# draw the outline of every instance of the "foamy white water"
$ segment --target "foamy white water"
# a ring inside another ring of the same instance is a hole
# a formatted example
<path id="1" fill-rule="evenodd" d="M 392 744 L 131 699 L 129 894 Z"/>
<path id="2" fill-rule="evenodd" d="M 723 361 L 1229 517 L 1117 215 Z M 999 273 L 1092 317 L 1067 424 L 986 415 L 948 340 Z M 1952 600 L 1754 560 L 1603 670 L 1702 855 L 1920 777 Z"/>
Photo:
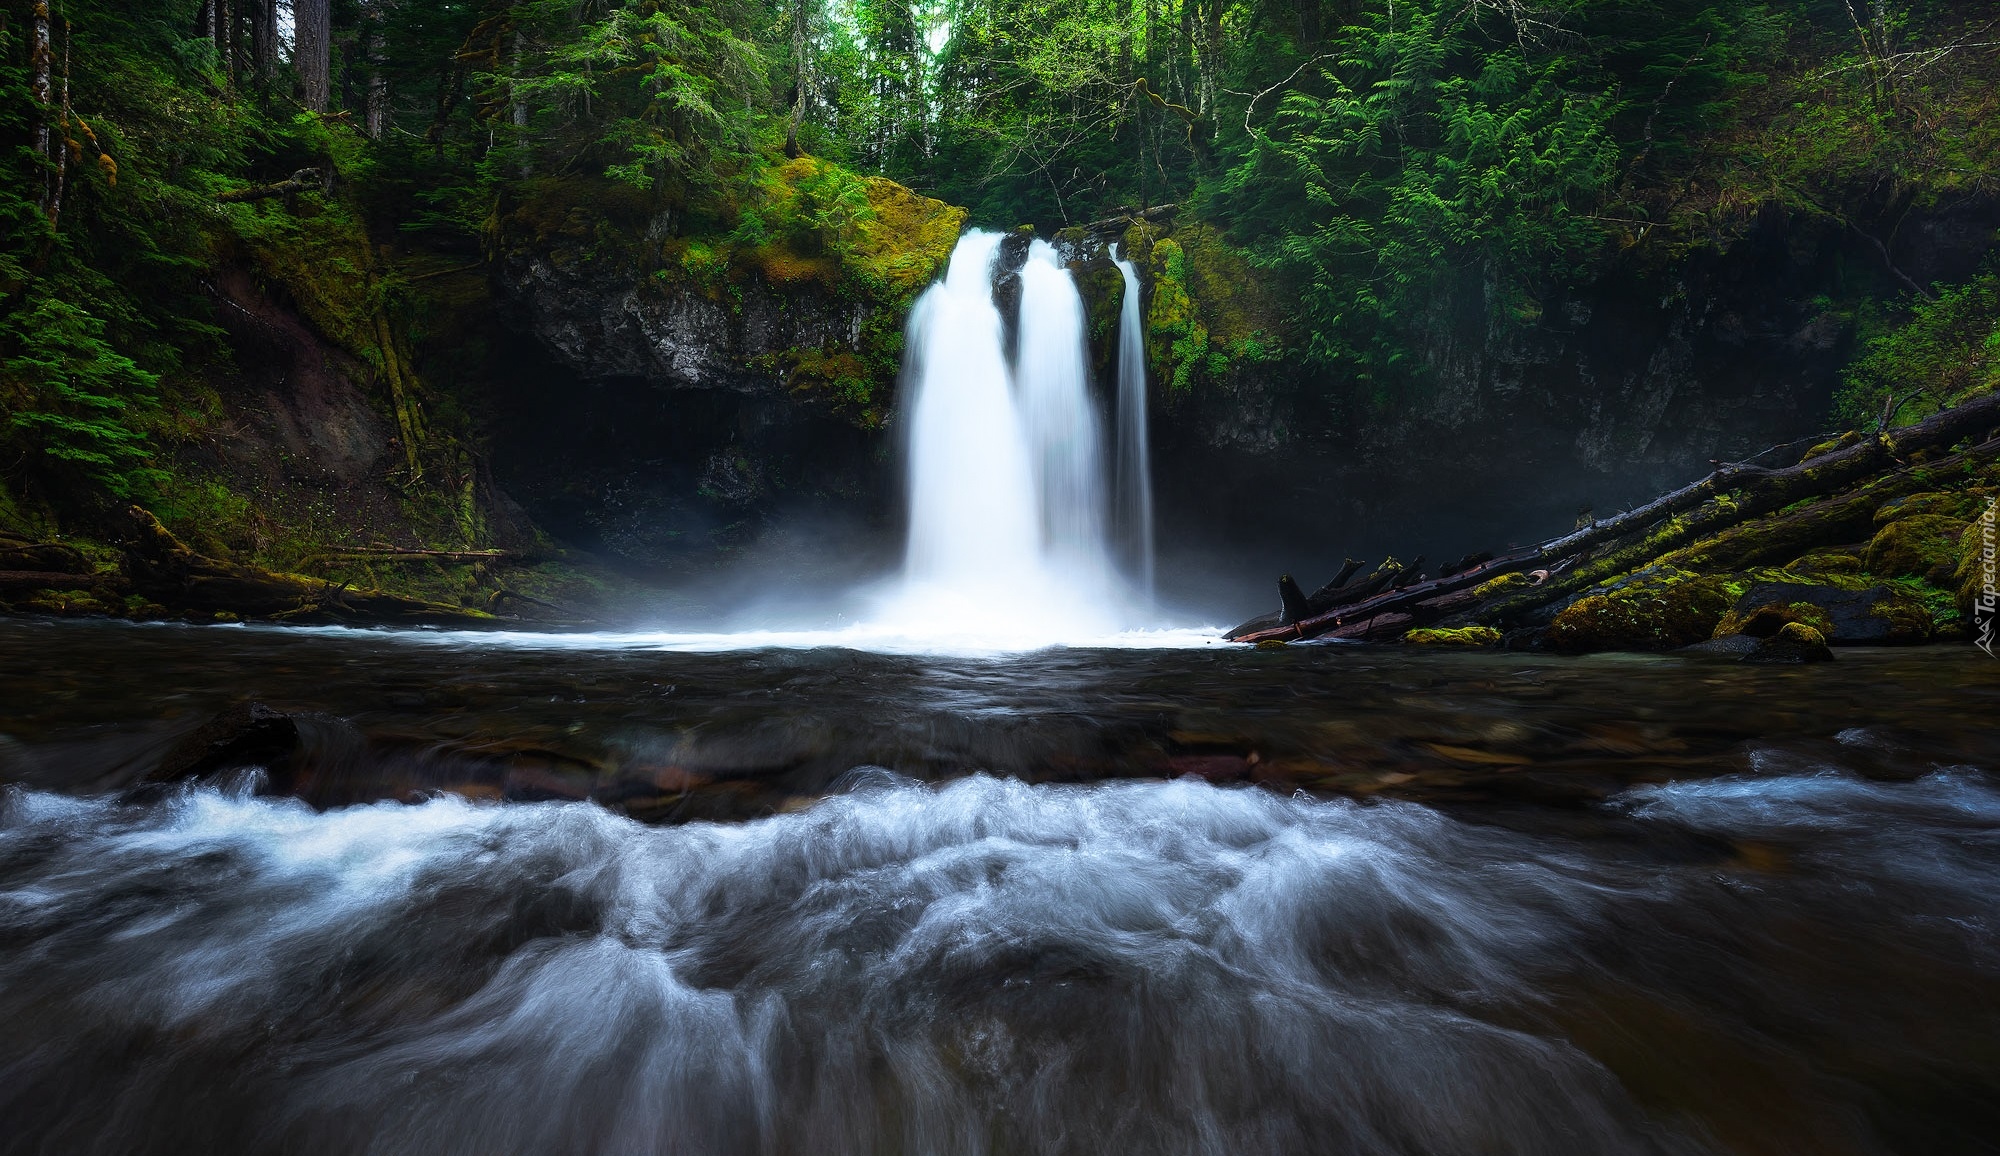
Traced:
<path id="1" fill-rule="evenodd" d="M 717 653 L 752 650 L 840 648 L 886 654 L 974 657 L 1003 655 L 1059 647 L 1082 649 L 1186 649 L 1223 645 L 1220 626 L 1211 624 L 1092 632 L 1086 622 L 1069 631 L 1064 619 L 1038 616 L 1011 623 L 996 623 L 979 619 L 973 606 L 954 616 L 952 602 L 942 597 L 905 621 L 892 617 L 852 625 L 802 629 L 762 628 L 727 631 L 572 631 L 568 632 L 400 630 L 388 633 L 399 641 L 416 645 L 580 651 L 625 649 L 685 653 Z M 288 635 L 309 633 L 354 634 L 351 627 L 249 627 L 243 628 L 282 630 Z M 904 600 L 897 609 L 910 613 L 911 604 Z"/>
<path id="2" fill-rule="evenodd" d="M 1354 805 L 1179 782 L 1059 787 L 975 778 L 934 789 L 867 768 L 812 810 L 741 824 L 647 828 L 587 804 L 476 805 L 452 798 L 314 812 L 303 804 L 187 787 L 144 806 L 12 790 L 0 795 L 0 1102 L 0 1152 L 522 1153 L 752 1156 L 778 1152 L 1214 1156 L 1602 1156 L 1774 1151 L 1971 1151 L 1890 1145 L 1851 1104 L 1874 1093 L 1853 1081 L 1855 1055 L 1898 1073 L 1989 1055 L 1996 902 L 1991 786 L 1971 773 L 1876 785 L 1832 775 L 1665 785 L 1622 798 L 1637 840 L 1537 838 L 1404 803 Z M 1691 854 L 1685 830 L 1793 847 L 1789 869 L 1762 873 Z M 1751 1085 L 1745 1115 L 1676 1090 L 1717 1065 L 1722 1089 L 1769 1069 L 1787 1074 L 1783 1096 Z M 1676 1110 L 1693 1103 L 1738 1129 L 1784 1115 L 1811 1125 L 1750 1146 Z M 1579 1040 L 1565 1027 L 1580 999 L 1611 1029 Z M 1983 1067 L 1940 1067 L 1971 1089 L 1986 1086 Z M 1814 945 L 1859 943 L 1873 947 L 1825 959 Z M 1854 833 L 1828 844 L 1829 816 Z"/>

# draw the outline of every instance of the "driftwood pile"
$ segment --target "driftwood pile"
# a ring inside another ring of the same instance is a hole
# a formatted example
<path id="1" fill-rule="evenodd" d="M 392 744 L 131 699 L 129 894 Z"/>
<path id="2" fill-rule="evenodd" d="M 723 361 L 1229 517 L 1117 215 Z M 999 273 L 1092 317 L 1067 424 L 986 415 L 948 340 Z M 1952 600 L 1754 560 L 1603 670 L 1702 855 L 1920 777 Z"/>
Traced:
<path id="1" fill-rule="evenodd" d="M 1406 567 L 1391 560 L 1357 581 L 1364 564 L 1350 559 L 1333 581 L 1307 595 L 1288 574 L 1279 578 L 1280 610 L 1245 622 L 1225 636 L 1244 643 L 1285 642 L 1318 637 L 1381 640 L 1401 637 L 1411 627 L 1485 625 L 1503 629 L 1518 628 L 1551 605 L 1656 561 L 1689 560 L 1717 569 L 1777 564 L 1821 546 L 1850 542 L 1883 502 L 1925 488 L 1924 472 L 1939 472 L 1968 461 L 1991 462 L 2000 451 L 2000 392 L 1940 413 L 1914 425 L 1869 436 L 1852 434 L 1795 464 L 1777 469 L 1750 463 L 1718 463 L 1708 476 L 1635 509 L 1533 546 L 1467 557 L 1425 579 L 1420 558 Z M 1526 582 L 1494 583 L 1494 579 L 1525 572 Z M 1699 544 L 1699 557 L 1683 558 Z"/>

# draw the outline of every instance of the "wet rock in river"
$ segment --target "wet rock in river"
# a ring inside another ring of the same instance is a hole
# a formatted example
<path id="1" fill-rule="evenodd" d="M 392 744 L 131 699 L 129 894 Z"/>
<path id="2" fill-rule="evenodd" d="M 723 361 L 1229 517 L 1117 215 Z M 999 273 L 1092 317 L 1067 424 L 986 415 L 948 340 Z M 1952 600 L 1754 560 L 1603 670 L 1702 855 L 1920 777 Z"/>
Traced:
<path id="1" fill-rule="evenodd" d="M 1699 576 L 1668 565 L 1643 570 L 1622 587 L 1580 598 L 1560 612 L 1548 627 L 1547 643 L 1553 649 L 1571 654 L 1608 650 L 1656 650 L 1681 648 L 1711 637 L 1730 602 L 1730 588 L 1727 576 Z"/>
<path id="2" fill-rule="evenodd" d="M 1680 653 L 1687 654 L 1714 655 L 1741 658 L 1756 650 L 1764 640 L 1747 634 L 1726 634 L 1683 648 Z"/>
<path id="3" fill-rule="evenodd" d="M 1929 641 L 1933 632 L 1932 615 L 1918 598 L 1886 584 L 1854 589 L 1827 585 L 1781 582 L 1759 582 L 1744 592 L 1716 627 L 1716 635 L 1739 633 L 1762 637 L 1773 636 L 1788 622 L 1810 626 L 1834 645 L 1910 645 Z"/>
<path id="4" fill-rule="evenodd" d="M 273 770 L 287 768 L 298 751 L 301 740 L 297 721 L 289 714 L 255 701 L 235 704 L 209 719 L 172 748 L 145 780 L 160 783 L 253 766 Z"/>
<path id="5" fill-rule="evenodd" d="M 255 701 L 243 701 L 218 712 L 177 743 L 142 780 L 145 785 L 157 785 L 254 768 L 266 774 L 265 792 L 296 795 L 306 788 L 310 777 L 317 769 L 339 773 L 362 756 L 367 741 L 351 723 L 339 717 L 313 712 L 289 712 Z"/>
<path id="6" fill-rule="evenodd" d="M 1798 664 L 1829 661 L 1834 657 L 1823 635 L 1811 627 L 1795 621 L 1783 625 L 1775 634 L 1761 640 L 1741 658 L 1741 662 L 1757 664 Z"/>

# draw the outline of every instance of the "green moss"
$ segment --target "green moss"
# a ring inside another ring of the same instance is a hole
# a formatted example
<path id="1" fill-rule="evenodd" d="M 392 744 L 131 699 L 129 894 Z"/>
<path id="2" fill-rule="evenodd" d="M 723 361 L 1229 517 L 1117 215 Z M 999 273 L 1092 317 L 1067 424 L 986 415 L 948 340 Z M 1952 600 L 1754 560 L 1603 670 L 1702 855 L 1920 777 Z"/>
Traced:
<path id="1" fill-rule="evenodd" d="M 1502 636 L 1499 630 L 1486 626 L 1470 626 L 1457 628 L 1421 628 L 1408 631 L 1403 637 L 1403 642 L 1419 645 L 1465 646 L 1490 646 L 1498 644 Z"/>
<path id="2" fill-rule="evenodd" d="M 1719 620 L 1712 633 L 1717 638 L 1738 634 L 1766 637 L 1776 634 L 1786 625 L 1801 624 L 1823 635 L 1833 632 L 1832 620 L 1823 609 L 1809 602 L 1794 602 L 1781 604 L 1767 604 L 1739 611 L 1732 609 Z"/>
<path id="3" fill-rule="evenodd" d="M 1951 636 L 1959 634 L 1967 623 L 1967 616 L 1960 610 L 1954 590 L 1947 587 L 1942 587 L 1920 577 L 1905 577 L 1892 580 L 1891 585 L 1922 606 L 1929 616 L 1933 634 Z"/>
<path id="4" fill-rule="evenodd" d="M 161 487 L 160 498 L 150 509 L 166 527 L 207 554 L 225 554 L 252 549 L 256 535 L 252 531 L 253 510 L 252 503 L 216 478 L 171 473 Z"/>
<path id="5" fill-rule="evenodd" d="M 1887 501 L 1875 512 L 1876 525 L 1884 525 L 1897 520 L 1922 515 L 1939 515 L 1964 521 L 1977 515 L 1983 504 L 1979 496 L 1967 491 L 1952 490 L 1948 491 L 1928 491 L 1908 495 Z"/>
<path id="6" fill-rule="evenodd" d="M 1833 439 L 1816 444 L 1805 452 L 1801 459 L 1802 462 L 1840 449 L 1844 449 L 1863 441 L 1863 436 L 1858 432 L 1850 430 Z"/>
<path id="7" fill-rule="evenodd" d="M 1953 591 L 1955 605 L 1965 621 L 1971 619 L 1986 593 L 1988 579 L 2000 565 L 1995 553 L 2000 551 L 2000 527 L 1994 524 L 2000 520 L 2000 513 L 1990 518 L 1984 514 L 1970 522 L 1962 533 L 1958 545 L 1958 561 L 1947 587 Z"/>
<path id="8" fill-rule="evenodd" d="M 1143 269 L 1152 288 L 1147 313 L 1149 369 L 1174 392 L 1185 392 L 1203 383 L 1223 380 L 1239 364 L 1274 360 L 1283 354 L 1278 338 L 1281 312 L 1261 288 L 1265 279 L 1212 226 L 1189 220 L 1162 234 L 1146 223 L 1134 223 L 1125 236 L 1126 250 Z"/>
<path id="9" fill-rule="evenodd" d="M 651 279 L 665 292 L 693 291 L 740 309 L 745 291 L 757 283 L 783 294 L 822 294 L 866 305 L 857 343 L 785 349 L 760 359 L 759 366 L 781 375 L 795 395 L 827 406 L 864 429 L 878 429 L 886 418 L 903 351 L 903 324 L 916 297 L 940 272 L 964 227 L 967 211 L 878 177 L 862 177 L 823 159 L 808 156 L 766 166 L 749 185 L 747 199 L 736 205 L 727 231 L 662 240 Z"/>
<path id="10" fill-rule="evenodd" d="M 1862 575 L 1864 567 L 1861 551 L 1851 548 L 1836 548 L 1812 552 L 1784 566 L 1785 571 L 1815 581 L 1827 582 L 1832 580 L 1857 578 Z"/>
<path id="11" fill-rule="evenodd" d="M 1775 637 L 1782 641 L 1802 646 L 1824 648 L 1827 644 L 1824 634 L 1819 630 L 1805 623 L 1796 621 L 1786 623 L 1777 631 Z"/>
<path id="12" fill-rule="evenodd" d="M 1670 567 L 1648 567 L 1618 587 L 1582 597 L 1560 612 L 1550 625 L 1547 637 L 1552 648 L 1571 653 L 1611 650 L 1655 650 L 1681 648 L 1711 638 L 1717 624 L 1740 593 L 1740 581 L 1728 577 L 1697 575 Z"/>
<path id="13" fill-rule="evenodd" d="M 1959 544 L 1967 526 L 1966 521 L 1945 515 L 1920 513 L 1887 522 L 1868 544 L 1865 560 L 1866 568 L 1877 575 L 1918 577 L 1940 587 L 1949 584 L 1959 562 Z"/>
<path id="14" fill-rule="evenodd" d="M 1525 572 L 1515 571 L 1491 579 L 1473 588 L 1473 593 L 1477 598 L 1486 599 L 1512 590 L 1533 586 L 1532 581 Z"/>

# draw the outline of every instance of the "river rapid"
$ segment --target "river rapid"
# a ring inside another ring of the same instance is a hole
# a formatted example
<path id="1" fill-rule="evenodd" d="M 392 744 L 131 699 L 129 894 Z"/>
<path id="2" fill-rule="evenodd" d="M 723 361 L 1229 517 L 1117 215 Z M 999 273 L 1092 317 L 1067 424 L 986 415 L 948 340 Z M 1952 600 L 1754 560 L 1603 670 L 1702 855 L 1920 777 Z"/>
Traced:
<path id="1" fill-rule="evenodd" d="M 0 1050 L 0 1153 L 1944 1153 L 1993 1151 L 2000 1128 L 2000 667 L 1967 648 L 1846 652 L 1830 667 L 1754 668 L 1683 657 L 1563 659 L 1328 646 L 1043 651 L 1011 656 L 874 655 L 831 649 L 686 652 L 665 643 L 0 621 Z M 224 724 L 252 700 L 262 705 L 247 731 Z"/>

